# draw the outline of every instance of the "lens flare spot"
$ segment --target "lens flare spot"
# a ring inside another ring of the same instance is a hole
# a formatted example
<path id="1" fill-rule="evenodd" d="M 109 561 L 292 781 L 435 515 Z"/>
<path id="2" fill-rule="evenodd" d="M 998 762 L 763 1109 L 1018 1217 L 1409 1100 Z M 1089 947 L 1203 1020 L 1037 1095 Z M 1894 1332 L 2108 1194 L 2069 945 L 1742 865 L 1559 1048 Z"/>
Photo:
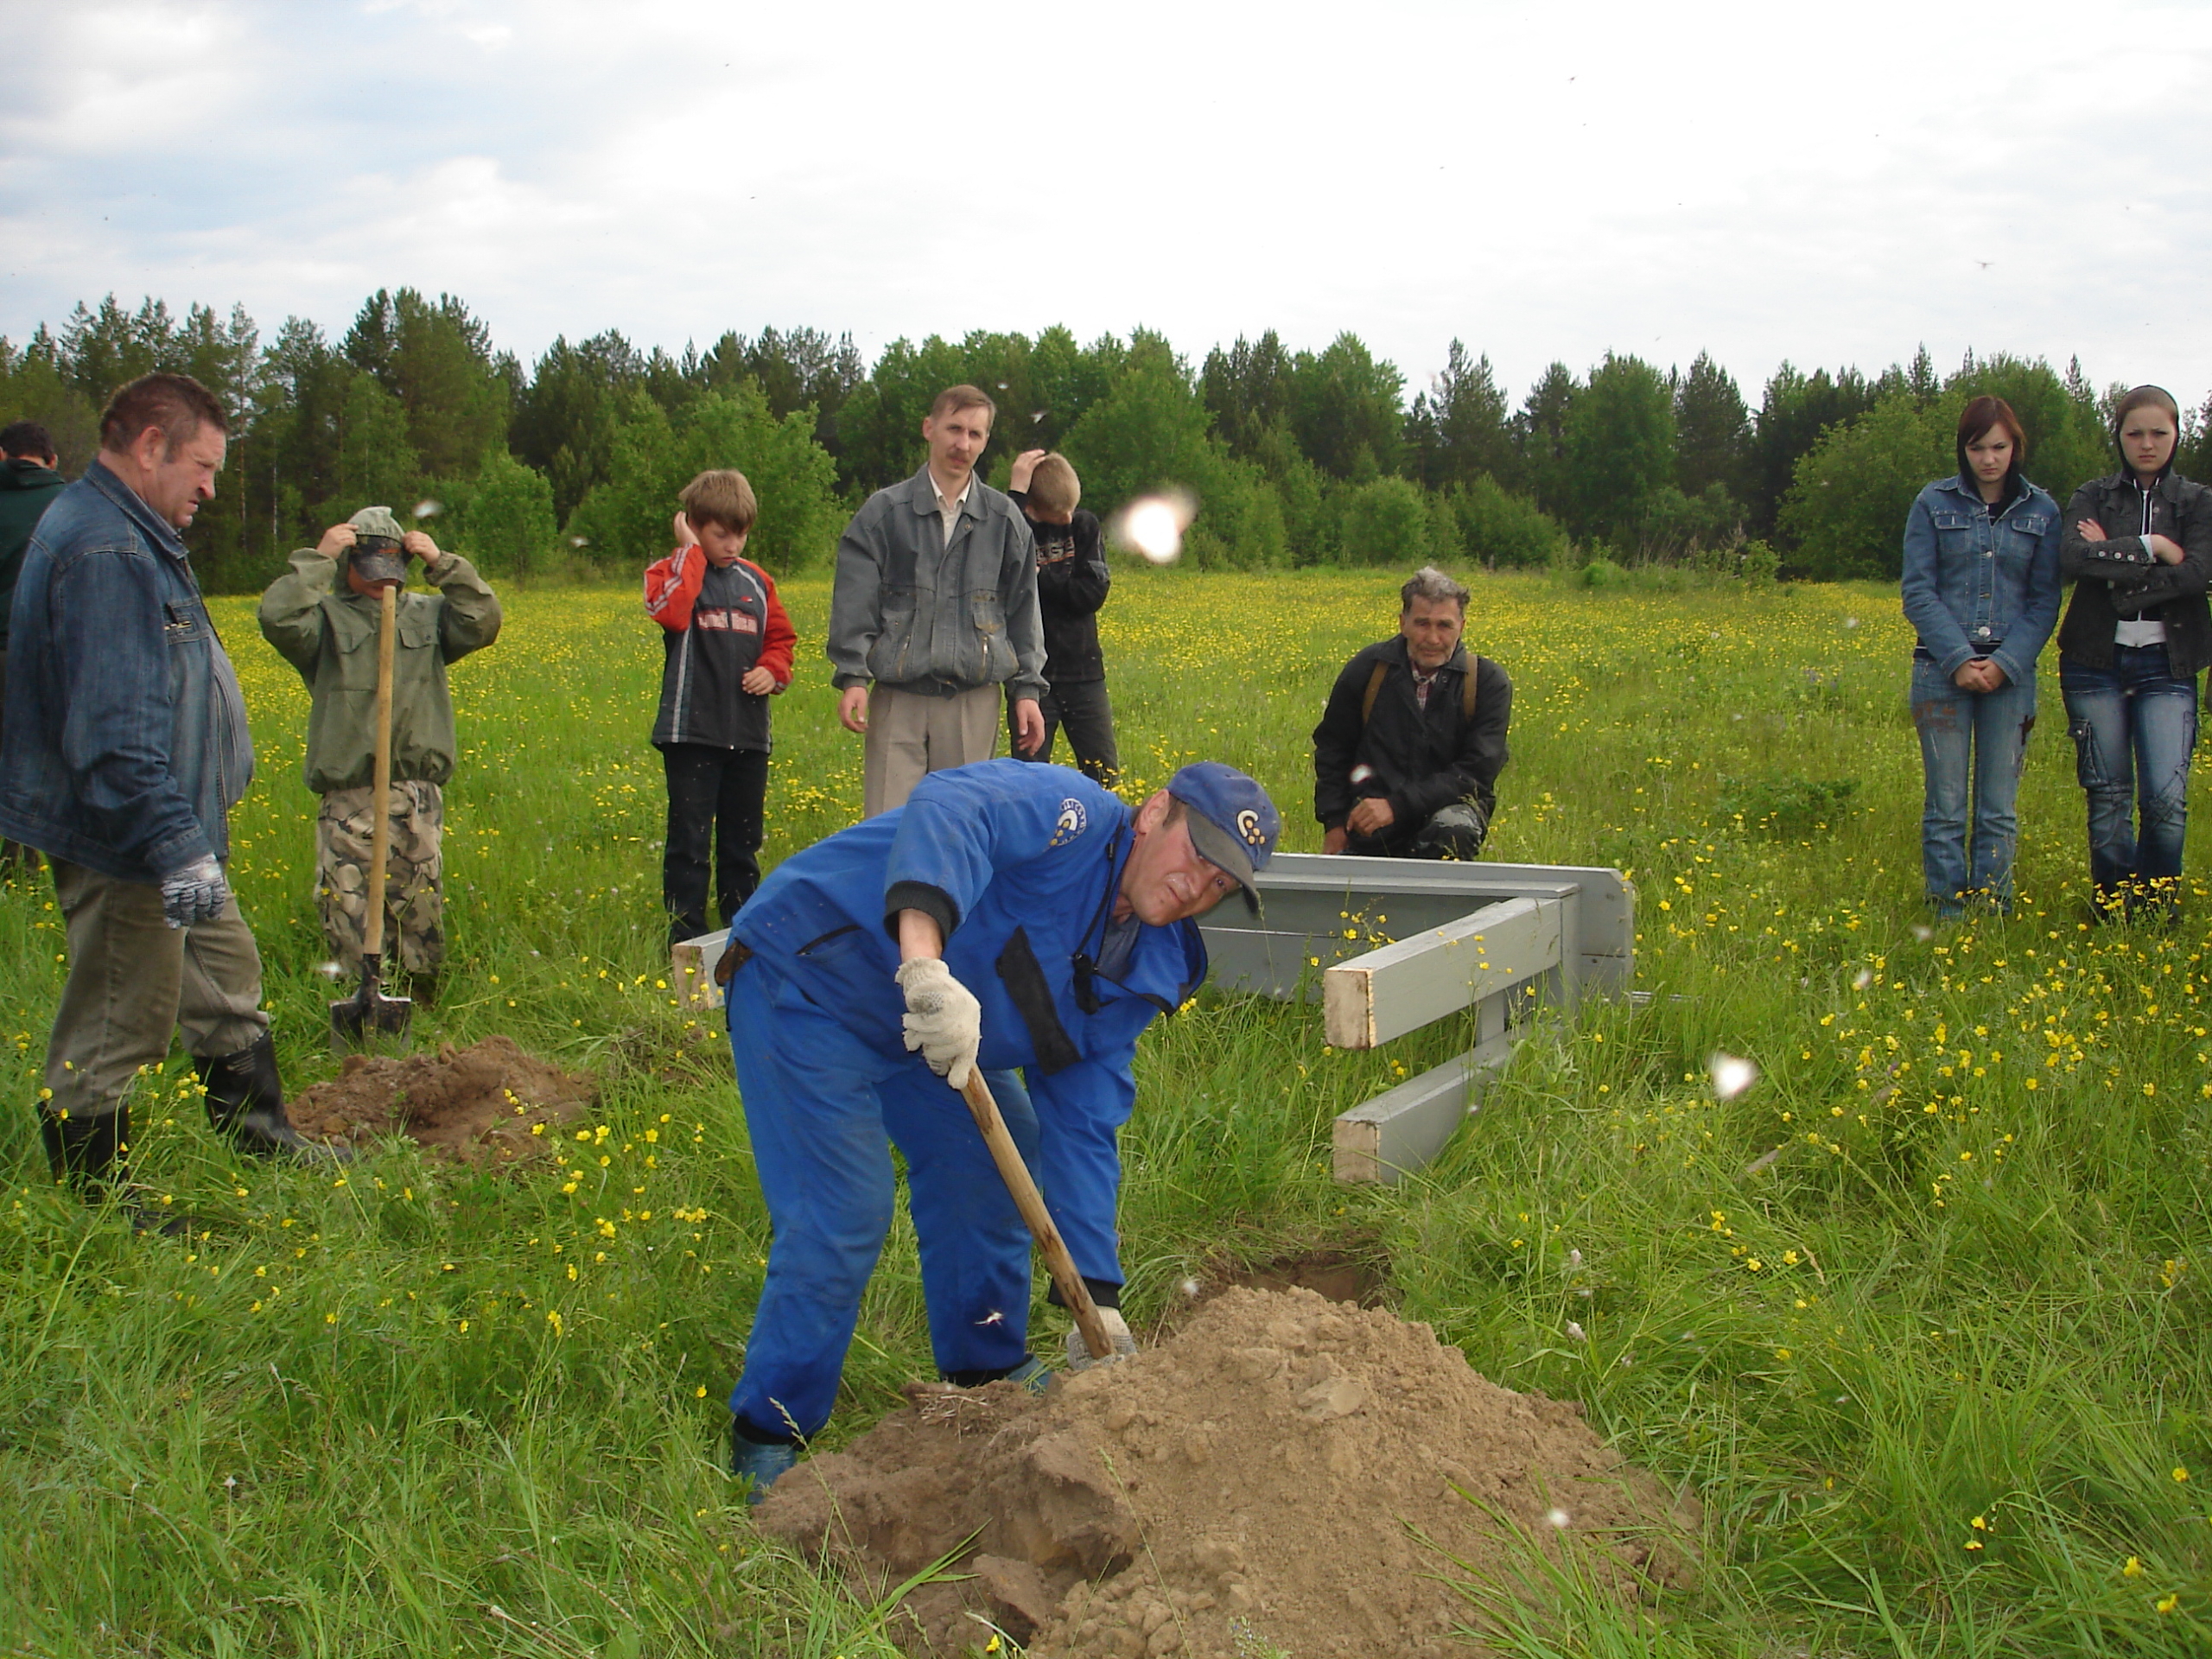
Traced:
<path id="1" fill-rule="evenodd" d="M 1111 533 L 1115 542 L 1156 564 L 1168 564 L 1180 556 L 1183 536 L 1195 515 L 1197 501 L 1185 491 L 1173 491 L 1135 499 L 1115 518 Z"/>
<path id="2" fill-rule="evenodd" d="M 1758 1068 L 1751 1060 L 1717 1052 L 1708 1060 L 1708 1071 L 1712 1087 L 1717 1097 L 1722 1100 L 1731 1100 L 1740 1095 L 1758 1079 Z"/>

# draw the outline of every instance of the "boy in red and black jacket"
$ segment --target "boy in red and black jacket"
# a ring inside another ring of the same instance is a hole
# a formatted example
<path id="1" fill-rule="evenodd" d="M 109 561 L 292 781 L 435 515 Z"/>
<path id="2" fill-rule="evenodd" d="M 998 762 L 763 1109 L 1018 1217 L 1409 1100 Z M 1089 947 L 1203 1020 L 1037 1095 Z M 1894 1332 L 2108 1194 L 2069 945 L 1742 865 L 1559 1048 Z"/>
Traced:
<path id="1" fill-rule="evenodd" d="M 758 513 L 755 496 L 741 473 L 725 469 L 702 473 L 681 493 L 673 525 L 677 550 L 648 568 L 644 583 L 645 608 L 664 627 L 665 655 L 659 709 L 652 741 L 663 753 L 669 797 L 664 865 L 664 898 L 673 944 L 705 934 L 710 842 L 718 908 L 726 926 L 757 887 L 771 738 L 769 696 L 786 690 L 791 680 L 795 634 L 767 572 L 741 556 Z"/>

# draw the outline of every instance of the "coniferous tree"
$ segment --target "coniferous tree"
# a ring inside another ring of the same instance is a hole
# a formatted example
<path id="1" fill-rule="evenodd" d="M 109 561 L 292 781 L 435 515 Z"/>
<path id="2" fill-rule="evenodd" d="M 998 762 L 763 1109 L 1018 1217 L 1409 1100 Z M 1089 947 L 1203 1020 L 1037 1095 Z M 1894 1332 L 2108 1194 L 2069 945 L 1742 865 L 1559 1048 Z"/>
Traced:
<path id="1" fill-rule="evenodd" d="M 1735 380 L 1702 350 L 1675 388 L 1674 403 L 1676 434 L 1676 484 L 1686 496 L 1697 496 L 1711 486 L 1719 485 L 1732 496 L 1741 496 L 1743 470 L 1751 430 L 1750 416 Z"/>

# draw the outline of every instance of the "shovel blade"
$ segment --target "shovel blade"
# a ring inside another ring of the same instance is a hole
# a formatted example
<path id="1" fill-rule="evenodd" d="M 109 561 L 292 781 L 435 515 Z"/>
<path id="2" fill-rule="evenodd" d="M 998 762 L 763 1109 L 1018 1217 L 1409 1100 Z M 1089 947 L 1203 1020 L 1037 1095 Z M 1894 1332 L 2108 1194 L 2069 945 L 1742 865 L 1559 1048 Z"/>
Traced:
<path id="1" fill-rule="evenodd" d="M 361 984 L 355 995 L 332 1002 L 329 1008 L 333 1043 L 337 1046 L 359 1046 L 376 1035 L 401 1036 L 406 1032 L 412 1013 L 412 998 L 388 996 L 380 991 L 379 963 L 375 957 L 365 957 Z"/>

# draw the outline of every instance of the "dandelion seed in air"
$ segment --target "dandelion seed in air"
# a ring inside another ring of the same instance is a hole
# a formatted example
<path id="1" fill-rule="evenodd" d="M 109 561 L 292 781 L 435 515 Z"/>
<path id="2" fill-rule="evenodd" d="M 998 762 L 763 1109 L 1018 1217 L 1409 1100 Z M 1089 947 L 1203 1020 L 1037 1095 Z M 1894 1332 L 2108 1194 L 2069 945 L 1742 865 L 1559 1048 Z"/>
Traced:
<path id="1" fill-rule="evenodd" d="M 1874 976 L 1872 969 L 1863 969 L 1853 978 L 1852 986 L 1853 989 L 1862 991 L 1869 988 L 1873 982 Z"/>
<path id="2" fill-rule="evenodd" d="M 1859 625 L 1859 620 L 1854 616 L 1847 616 L 1844 621 L 1844 626 L 1847 630 L 1855 629 Z"/>
<path id="3" fill-rule="evenodd" d="M 443 511 L 443 505 L 435 499 L 426 498 L 417 502 L 412 509 L 412 516 L 418 520 L 424 520 L 436 516 Z"/>
<path id="4" fill-rule="evenodd" d="M 1571 1341 L 1580 1342 L 1586 1340 L 1586 1332 L 1578 1321 L 1568 1320 L 1565 1325 L 1565 1333 Z"/>
<path id="5" fill-rule="evenodd" d="M 1582 1254 L 1578 1249 L 1570 1249 L 1567 1256 L 1569 1268 L 1579 1269 L 1583 1266 Z"/>
<path id="6" fill-rule="evenodd" d="M 1570 1523 L 1571 1518 L 1567 1512 L 1562 1509 L 1554 1507 L 1548 1510 L 1546 1516 L 1547 1522 L 1555 1529 L 1565 1529 Z"/>
<path id="7" fill-rule="evenodd" d="M 344 972 L 341 964 L 334 960 L 327 960 L 315 964 L 314 971 L 327 979 L 336 981 Z"/>
<path id="8" fill-rule="evenodd" d="M 570 546 L 578 549 L 582 549 L 590 544 L 588 537 L 579 535 L 573 535 L 569 538 Z"/>
<path id="9" fill-rule="evenodd" d="M 976 1322 L 980 1325 L 987 1326 L 1000 1325 L 1004 1322 L 1005 1316 L 1002 1311 L 995 1309 L 989 1312 L 982 1319 Z"/>
<path id="10" fill-rule="evenodd" d="M 1744 1092 L 1758 1078 L 1758 1070 L 1755 1063 L 1748 1059 L 1716 1052 L 1708 1060 L 1708 1071 L 1712 1086 L 1717 1097 L 1722 1100 L 1732 1100 Z"/>
<path id="11" fill-rule="evenodd" d="M 1914 925 L 1910 931 L 1916 940 L 1925 943 L 1934 937 L 1934 928 L 1925 925 Z"/>

